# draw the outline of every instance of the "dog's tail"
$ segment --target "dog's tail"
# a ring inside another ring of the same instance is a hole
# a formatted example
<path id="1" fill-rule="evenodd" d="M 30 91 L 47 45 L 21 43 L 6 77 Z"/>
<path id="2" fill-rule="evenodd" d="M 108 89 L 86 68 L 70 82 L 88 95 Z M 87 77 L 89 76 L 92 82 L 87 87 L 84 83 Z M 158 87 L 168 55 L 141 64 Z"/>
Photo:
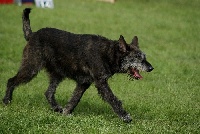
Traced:
<path id="1" fill-rule="evenodd" d="M 30 35 L 32 32 L 30 25 L 30 22 L 29 15 L 31 11 L 31 8 L 25 8 L 23 11 L 22 17 L 23 29 L 24 33 L 24 37 L 26 40 L 27 42 L 29 39 Z"/>

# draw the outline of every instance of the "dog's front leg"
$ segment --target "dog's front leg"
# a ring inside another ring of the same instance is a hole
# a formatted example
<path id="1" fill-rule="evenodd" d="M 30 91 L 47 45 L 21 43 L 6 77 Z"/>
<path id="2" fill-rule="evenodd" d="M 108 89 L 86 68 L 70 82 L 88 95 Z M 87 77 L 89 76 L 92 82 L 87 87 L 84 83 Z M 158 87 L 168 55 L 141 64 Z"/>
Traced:
<path id="1" fill-rule="evenodd" d="M 78 104 L 82 96 L 86 90 L 88 87 L 89 89 L 90 83 L 84 83 L 82 84 L 77 84 L 77 85 L 75 89 L 71 98 L 64 109 L 63 110 L 63 114 L 67 115 L 72 113 L 72 112 L 74 109 Z"/>
<path id="2" fill-rule="evenodd" d="M 46 92 L 45 91 L 45 95 L 49 103 L 54 111 L 57 112 L 62 113 L 62 107 L 58 105 L 55 99 L 54 93 L 55 95 L 56 88 L 60 82 L 61 80 L 60 79 L 52 78 L 51 79 L 50 84 Z"/>
<path id="3" fill-rule="evenodd" d="M 95 85 L 98 90 L 98 93 L 102 96 L 103 100 L 109 103 L 112 107 L 115 113 L 125 122 L 127 122 L 127 123 L 132 121 L 132 120 L 129 114 L 123 109 L 121 101 L 117 99 L 118 98 L 114 95 L 109 86 L 106 79 L 100 79 L 95 81 Z"/>

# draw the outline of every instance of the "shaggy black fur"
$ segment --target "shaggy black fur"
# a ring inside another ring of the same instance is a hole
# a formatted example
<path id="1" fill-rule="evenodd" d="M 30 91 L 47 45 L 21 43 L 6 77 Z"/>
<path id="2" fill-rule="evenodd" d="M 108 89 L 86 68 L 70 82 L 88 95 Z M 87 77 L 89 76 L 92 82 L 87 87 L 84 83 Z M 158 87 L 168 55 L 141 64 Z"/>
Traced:
<path id="1" fill-rule="evenodd" d="M 63 113 L 64 114 L 70 114 L 77 105 L 86 89 L 94 82 L 95 85 L 103 99 L 110 104 L 116 114 L 125 122 L 129 122 L 132 120 L 129 114 L 123 109 L 122 104 L 112 92 L 107 82 L 108 78 L 117 73 L 129 73 L 134 79 L 140 79 L 143 77 L 139 74 L 139 70 L 144 71 L 152 71 L 153 67 L 146 60 L 145 54 L 141 52 L 138 46 L 138 40 L 136 36 L 130 45 L 127 44 L 122 36 L 117 40 L 113 41 L 101 36 L 88 34 L 75 34 L 53 28 L 45 28 L 41 29 L 36 32 L 32 32 L 29 17 L 30 9 L 26 8 L 23 12 L 23 26 L 24 36 L 27 41 L 27 45 L 24 47 L 22 62 L 19 71 L 14 77 L 8 80 L 6 94 L 3 100 L 4 104 L 10 103 L 12 99 L 13 89 L 23 83 L 26 83 L 32 80 L 34 76 L 36 76 L 41 69 L 45 68 L 49 75 L 50 79 L 50 83 L 45 95 L 49 103 L 54 111 Z M 54 95 L 56 91 L 56 88 L 61 81 L 67 77 L 76 81 L 77 85 L 70 100 L 64 108 L 57 104 Z"/>

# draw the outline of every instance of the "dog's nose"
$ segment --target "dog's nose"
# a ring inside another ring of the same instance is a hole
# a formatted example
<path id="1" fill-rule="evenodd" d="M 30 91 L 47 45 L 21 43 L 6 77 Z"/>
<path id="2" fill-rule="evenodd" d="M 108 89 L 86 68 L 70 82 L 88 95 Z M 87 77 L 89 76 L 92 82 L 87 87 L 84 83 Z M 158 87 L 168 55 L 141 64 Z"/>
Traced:
<path id="1" fill-rule="evenodd" d="M 151 66 L 149 67 L 147 72 L 151 72 L 154 68 Z"/>

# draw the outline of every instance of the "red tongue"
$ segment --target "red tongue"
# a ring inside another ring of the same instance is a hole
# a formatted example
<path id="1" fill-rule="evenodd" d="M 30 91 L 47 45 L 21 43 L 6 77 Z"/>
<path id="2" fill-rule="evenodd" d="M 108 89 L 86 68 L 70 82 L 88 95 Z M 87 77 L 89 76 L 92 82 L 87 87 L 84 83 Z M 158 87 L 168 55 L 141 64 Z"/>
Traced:
<path id="1" fill-rule="evenodd" d="M 139 70 L 138 70 L 134 68 L 132 69 L 133 75 L 134 77 L 140 79 L 144 78 L 139 74 Z"/>

